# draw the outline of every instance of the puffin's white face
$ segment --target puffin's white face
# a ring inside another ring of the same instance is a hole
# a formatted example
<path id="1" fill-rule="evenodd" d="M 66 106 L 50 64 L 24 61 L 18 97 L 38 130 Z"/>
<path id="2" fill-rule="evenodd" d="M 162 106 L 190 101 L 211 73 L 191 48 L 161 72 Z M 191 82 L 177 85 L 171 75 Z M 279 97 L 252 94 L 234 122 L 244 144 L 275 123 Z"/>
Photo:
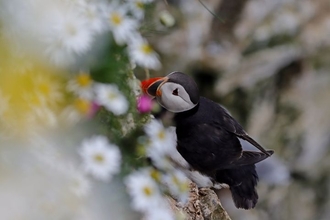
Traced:
<path id="1" fill-rule="evenodd" d="M 183 73 L 179 72 L 173 72 L 164 77 L 157 77 L 145 80 L 141 82 L 141 85 L 143 92 L 157 99 L 158 103 L 168 110 L 175 113 L 184 112 L 189 110 L 193 108 L 198 105 L 199 99 L 199 93 L 197 85 L 193 79 L 187 75 Z"/>
<path id="2" fill-rule="evenodd" d="M 160 105 L 161 105 L 168 110 L 175 113 L 182 112 L 186 111 L 191 109 L 197 105 L 192 102 L 189 95 L 185 89 L 184 88 L 184 87 L 179 84 L 171 82 L 166 82 L 161 85 L 158 89 L 161 93 L 156 96 L 156 98 Z"/>

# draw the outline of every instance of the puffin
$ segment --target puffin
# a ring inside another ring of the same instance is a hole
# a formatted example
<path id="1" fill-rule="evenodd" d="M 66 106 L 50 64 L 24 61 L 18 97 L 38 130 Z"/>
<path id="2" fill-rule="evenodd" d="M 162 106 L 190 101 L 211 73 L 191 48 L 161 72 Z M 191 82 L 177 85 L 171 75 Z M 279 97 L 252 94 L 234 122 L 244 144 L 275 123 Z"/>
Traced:
<path id="1" fill-rule="evenodd" d="M 274 151 L 265 149 L 251 137 L 247 133 L 239 123 L 231 116 L 227 110 L 220 105 L 207 98 L 200 96 L 198 87 L 193 78 L 186 74 L 175 71 L 164 77 L 158 77 L 145 80 L 141 82 L 141 86 L 144 93 L 156 99 L 159 104 L 168 111 L 175 113 L 173 118 L 176 128 L 177 150 L 188 165 L 189 173 L 188 177 L 200 187 L 213 187 L 217 189 L 225 187 L 230 189 L 234 203 L 237 208 L 248 209 L 254 208 L 258 200 L 258 195 L 256 189 L 258 179 L 255 164 L 266 159 L 272 155 Z M 250 143 L 260 151 L 243 151 L 239 138 Z"/>

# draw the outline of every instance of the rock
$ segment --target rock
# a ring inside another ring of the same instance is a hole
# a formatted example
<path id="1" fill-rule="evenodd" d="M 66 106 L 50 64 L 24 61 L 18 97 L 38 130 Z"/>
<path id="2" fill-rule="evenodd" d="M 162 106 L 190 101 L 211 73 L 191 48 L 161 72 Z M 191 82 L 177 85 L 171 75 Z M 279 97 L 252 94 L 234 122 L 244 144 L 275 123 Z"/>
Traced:
<path id="1" fill-rule="evenodd" d="M 190 192 L 189 199 L 188 203 L 182 206 L 182 204 L 178 203 L 173 199 L 170 199 L 171 204 L 172 208 L 177 212 L 181 212 L 185 214 L 185 219 L 188 220 L 231 220 L 225 209 L 223 208 L 217 195 L 212 189 L 208 188 L 198 188 L 195 184 L 191 182 L 190 185 Z"/>

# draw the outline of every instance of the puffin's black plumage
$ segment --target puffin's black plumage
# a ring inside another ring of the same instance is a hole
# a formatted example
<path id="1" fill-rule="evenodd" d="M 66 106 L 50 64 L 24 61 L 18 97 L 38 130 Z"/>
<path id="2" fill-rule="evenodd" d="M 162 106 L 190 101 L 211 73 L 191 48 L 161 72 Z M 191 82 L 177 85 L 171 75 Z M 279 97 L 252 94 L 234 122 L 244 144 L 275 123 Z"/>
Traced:
<path id="1" fill-rule="evenodd" d="M 176 125 L 177 143 L 177 150 L 189 164 L 193 170 L 196 170 L 210 177 L 215 182 L 229 185 L 235 205 L 239 208 L 249 209 L 254 207 L 257 203 L 258 197 L 256 190 L 258 179 L 254 164 L 263 160 L 273 154 L 273 151 L 266 151 L 246 133 L 240 124 L 222 107 L 218 104 L 204 97 L 199 97 L 197 85 L 189 76 L 179 72 L 174 72 L 161 80 L 157 80 L 156 86 L 146 86 L 145 91 L 151 95 L 155 95 L 159 103 L 164 107 L 175 112 L 174 120 Z M 261 152 L 243 151 L 240 142 L 238 138 L 246 140 L 261 150 Z M 175 96 L 179 96 L 180 100 Z"/>
<path id="2" fill-rule="evenodd" d="M 199 171 L 213 178 L 214 181 L 229 184 L 236 207 L 240 208 L 249 209 L 254 207 L 258 199 L 258 196 L 255 188 L 257 184 L 258 178 L 254 164 L 268 158 L 267 154 L 260 152 L 243 151 L 240 143 L 237 137 L 247 135 L 239 124 L 219 105 L 208 99 L 201 97 L 198 105 L 188 111 L 181 113 L 177 113 L 174 118 L 176 123 L 177 144 L 177 148 L 180 153 L 194 169 Z M 270 155 L 273 152 L 269 151 Z"/>

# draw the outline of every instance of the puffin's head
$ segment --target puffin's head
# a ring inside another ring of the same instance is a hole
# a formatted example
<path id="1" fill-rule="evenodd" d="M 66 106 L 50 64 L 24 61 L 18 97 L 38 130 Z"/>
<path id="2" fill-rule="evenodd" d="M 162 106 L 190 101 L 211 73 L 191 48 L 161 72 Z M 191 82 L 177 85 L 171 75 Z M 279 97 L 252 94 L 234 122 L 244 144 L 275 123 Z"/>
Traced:
<path id="1" fill-rule="evenodd" d="M 158 103 L 169 111 L 177 113 L 187 111 L 193 108 L 198 104 L 199 100 L 199 91 L 197 86 L 194 80 L 189 76 L 183 73 L 179 72 L 173 72 L 164 77 L 151 78 L 142 82 L 142 88 L 143 92 L 151 96 L 156 97 Z"/>

